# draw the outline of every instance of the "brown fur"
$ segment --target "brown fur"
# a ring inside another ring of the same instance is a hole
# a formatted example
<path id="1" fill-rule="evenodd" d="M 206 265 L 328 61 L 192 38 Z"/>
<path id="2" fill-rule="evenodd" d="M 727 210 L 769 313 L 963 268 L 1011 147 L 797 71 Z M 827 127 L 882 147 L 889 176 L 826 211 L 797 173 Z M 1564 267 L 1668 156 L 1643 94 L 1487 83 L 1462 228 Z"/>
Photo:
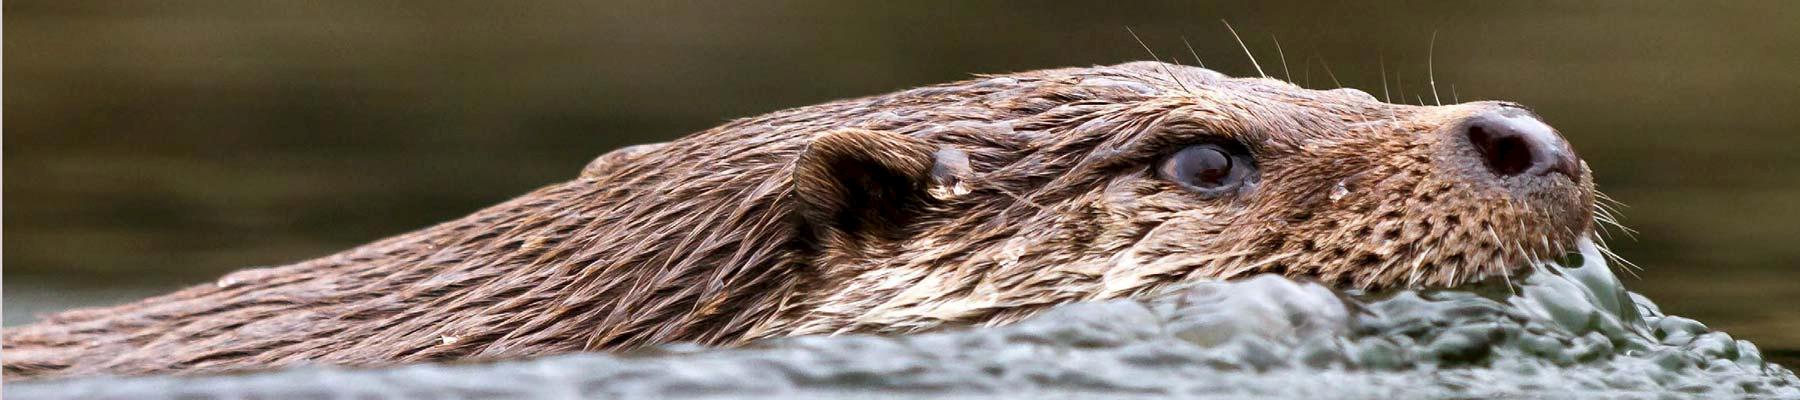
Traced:
<path id="1" fill-rule="evenodd" d="M 720 346 L 785 335 L 917 331 L 952 324 L 995 324 L 1013 321 L 1060 302 L 1131 296 L 1181 281 L 1236 278 L 1264 272 L 1314 278 L 1342 287 L 1443 286 L 1508 273 L 1507 267 L 1558 254 L 1592 229 L 1594 195 L 1585 165 L 1576 180 L 1508 181 L 1483 171 L 1454 146 L 1469 146 L 1445 133 L 1470 114 L 1507 105 L 1483 103 L 1431 107 L 1384 104 L 1355 89 L 1315 91 L 1268 79 L 1236 79 L 1198 68 L 1144 62 L 1105 67 L 1062 69 L 1004 75 L 789 110 L 733 122 L 665 144 L 633 147 L 604 156 L 572 181 L 556 184 L 454 221 L 295 265 L 235 272 L 213 283 L 121 306 L 65 312 L 3 333 L 6 378 L 246 370 L 309 362 L 364 366 L 452 359 L 486 359 L 625 348 L 680 341 Z M 1200 140 L 1238 140 L 1253 152 L 1261 169 L 1258 186 L 1243 194 L 1206 200 L 1148 173 L 1160 155 Z"/>

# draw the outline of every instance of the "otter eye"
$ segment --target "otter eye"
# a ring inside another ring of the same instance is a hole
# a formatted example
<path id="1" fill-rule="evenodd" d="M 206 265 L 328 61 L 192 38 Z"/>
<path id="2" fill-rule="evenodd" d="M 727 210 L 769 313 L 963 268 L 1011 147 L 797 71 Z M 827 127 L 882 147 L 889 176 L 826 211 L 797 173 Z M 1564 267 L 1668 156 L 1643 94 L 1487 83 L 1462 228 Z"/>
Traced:
<path id="1" fill-rule="evenodd" d="M 1158 172 L 1161 177 L 1177 184 L 1188 190 L 1208 195 L 1217 195 L 1241 185 L 1254 168 L 1247 154 L 1215 144 L 1201 144 L 1186 147 L 1167 157 L 1158 168 Z"/>

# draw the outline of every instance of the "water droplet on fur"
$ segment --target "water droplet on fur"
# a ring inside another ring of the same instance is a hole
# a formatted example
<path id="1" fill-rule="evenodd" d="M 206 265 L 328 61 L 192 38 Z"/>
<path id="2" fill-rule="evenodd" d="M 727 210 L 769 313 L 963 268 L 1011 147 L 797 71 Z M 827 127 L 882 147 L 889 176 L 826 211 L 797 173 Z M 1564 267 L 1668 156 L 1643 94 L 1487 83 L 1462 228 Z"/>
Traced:
<path id="1" fill-rule="evenodd" d="M 1340 180 L 1335 185 L 1332 192 L 1329 195 L 1329 199 L 1334 202 L 1339 201 L 1349 193 L 1348 187 L 1345 181 Z"/>
<path id="2" fill-rule="evenodd" d="M 259 267 L 251 267 L 229 273 L 217 279 L 214 283 L 217 288 L 224 289 L 239 286 L 249 282 L 259 281 L 270 273 L 269 268 Z"/>

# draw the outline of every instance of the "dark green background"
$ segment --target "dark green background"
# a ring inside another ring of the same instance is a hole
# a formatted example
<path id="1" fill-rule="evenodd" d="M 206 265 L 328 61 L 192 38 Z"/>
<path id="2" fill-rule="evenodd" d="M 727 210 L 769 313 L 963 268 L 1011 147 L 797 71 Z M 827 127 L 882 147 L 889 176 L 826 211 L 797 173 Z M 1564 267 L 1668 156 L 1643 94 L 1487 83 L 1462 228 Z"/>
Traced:
<path id="1" fill-rule="evenodd" d="M 416 1 L 149 1 L 110 2 L 44 0 L 5 2 L 4 288 L 7 325 L 27 321 L 31 312 L 124 299 L 204 281 L 231 269 L 305 259 L 455 217 L 545 184 L 572 177 L 587 160 L 619 145 L 666 140 L 740 116 L 990 73 L 1111 63 L 1148 58 L 1124 28 L 1130 25 L 1162 55 L 1188 56 L 1179 39 L 1186 35 L 1209 67 L 1237 76 L 1255 73 L 1219 20 L 1231 20 L 1272 75 L 1284 75 L 1272 38 L 1280 39 L 1294 81 L 1316 88 L 1332 87 L 1322 66 L 1328 64 L 1345 84 L 1380 94 L 1380 64 L 1403 99 L 1425 98 L 1427 44 L 1436 32 L 1435 77 L 1445 98 L 1513 100 L 1528 104 L 1565 133 L 1593 167 L 1603 190 L 1627 204 L 1624 222 L 1640 231 L 1635 241 L 1616 237 L 1616 250 L 1645 268 L 1626 283 L 1666 307 L 1770 348 L 1800 348 L 1800 186 L 1800 115 L 1800 2 L 1658 3 L 1124 3 L 1057 5 L 1034 2 L 855 3 L 648 3 Z"/>

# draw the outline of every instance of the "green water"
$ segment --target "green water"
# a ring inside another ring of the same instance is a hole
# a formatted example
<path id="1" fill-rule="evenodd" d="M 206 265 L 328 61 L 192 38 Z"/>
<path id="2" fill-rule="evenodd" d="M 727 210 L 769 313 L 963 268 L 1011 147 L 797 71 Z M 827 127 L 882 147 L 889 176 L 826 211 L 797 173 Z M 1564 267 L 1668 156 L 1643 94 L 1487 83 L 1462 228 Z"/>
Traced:
<path id="1" fill-rule="evenodd" d="M 1345 84 L 1382 94 L 1381 65 L 1396 99 L 1425 100 L 1428 64 L 1444 99 L 1508 99 L 1528 104 L 1566 135 L 1595 170 L 1601 188 L 1625 204 L 1625 222 L 1639 230 L 1635 240 L 1615 236 L 1614 248 L 1645 268 L 1624 281 L 1665 308 L 1762 345 L 1766 354 L 1800 349 L 1800 205 L 1800 134 L 1800 3 L 1318 2 L 1156 2 L 1131 4 L 746 2 L 725 4 L 429 1 L 287 2 L 183 1 L 112 3 L 30 0 L 5 2 L 4 313 L 8 326 L 29 321 L 32 313 L 130 299 L 210 279 L 235 268 L 293 262 L 438 222 L 575 174 L 588 159 L 620 145 L 666 140 L 741 116 L 989 73 L 1149 58 L 1123 28 L 1131 26 L 1162 56 L 1187 55 L 1185 36 L 1208 67 L 1239 76 L 1256 72 L 1218 20 L 1230 19 L 1267 71 L 1316 88 L 1332 87 L 1326 66 Z"/>

